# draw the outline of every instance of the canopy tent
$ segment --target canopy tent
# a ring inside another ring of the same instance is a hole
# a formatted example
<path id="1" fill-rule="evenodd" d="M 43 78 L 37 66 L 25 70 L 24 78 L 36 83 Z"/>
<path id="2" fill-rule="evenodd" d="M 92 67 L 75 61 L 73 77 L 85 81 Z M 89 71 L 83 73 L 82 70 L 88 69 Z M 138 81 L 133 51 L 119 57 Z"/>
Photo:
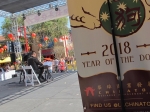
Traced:
<path id="1" fill-rule="evenodd" d="M 0 64 L 5 63 L 10 63 L 11 62 L 11 58 L 10 57 L 6 57 L 4 60 L 0 60 Z M 17 60 L 21 60 L 19 57 Z"/>
<path id="2" fill-rule="evenodd" d="M 57 1 L 55 0 L 0 0 L 0 10 L 6 11 L 7 12 L 14 13 L 18 12 L 31 8 L 45 4 L 50 2 Z"/>
<path id="3" fill-rule="evenodd" d="M 12 16 L 12 14 L 16 16 L 20 15 L 21 14 L 27 14 L 27 15 L 29 14 L 30 16 L 30 12 L 32 14 L 39 10 L 42 11 L 48 10 L 55 7 L 56 5 L 59 6 L 64 6 L 62 5 L 66 4 L 67 0 L 0 0 L 0 16 L 3 17 L 8 17 Z"/>
<path id="4" fill-rule="evenodd" d="M 0 64 L 3 63 L 10 63 L 11 62 L 11 58 L 10 57 L 6 57 L 4 60 L 0 60 Z"/>

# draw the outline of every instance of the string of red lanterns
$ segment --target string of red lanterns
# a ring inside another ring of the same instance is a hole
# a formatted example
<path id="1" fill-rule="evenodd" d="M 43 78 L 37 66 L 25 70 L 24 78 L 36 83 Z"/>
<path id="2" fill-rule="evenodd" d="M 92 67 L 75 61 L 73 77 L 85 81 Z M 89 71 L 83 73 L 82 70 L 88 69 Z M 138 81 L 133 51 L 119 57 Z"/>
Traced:
<path id="1" fill-rule="evenodd" d="M 63 36 L 59 39 L 66 40 L 70 39 L 66 36 Z"/>
<path id="2" fill-rule="evenodd" d="M 7 46 L 5 45 L 3 47 L 5 51 L 7 48 Z"/>
<path id="3" fill-rule="evenodd" d="M 3 53 L 6 49 L 7 51 L 7 46 L 5 45 L 1 48 L 0 49 L 0 53 Z"/>

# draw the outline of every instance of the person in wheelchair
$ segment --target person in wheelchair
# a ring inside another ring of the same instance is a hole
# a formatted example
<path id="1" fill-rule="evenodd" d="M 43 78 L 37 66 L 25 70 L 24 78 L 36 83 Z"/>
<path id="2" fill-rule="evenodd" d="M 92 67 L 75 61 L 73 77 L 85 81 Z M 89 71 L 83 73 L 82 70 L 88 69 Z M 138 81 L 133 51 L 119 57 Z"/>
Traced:
<path id="1" fill-rule="evenodd" d="M 35 51 L 31 51 L 31 57 L 29 57 L 27 61 L 29 67 L 31 65 L 36 74 L 39 74 L 38 79 L 39 77 L 40 82 L 44 82 L 45 80 L 45 79 L 42 74 L 43 74 L 44 71 L 44 67 L 42 63 L 38 60 L 36 56 L 37 56 Z"/>

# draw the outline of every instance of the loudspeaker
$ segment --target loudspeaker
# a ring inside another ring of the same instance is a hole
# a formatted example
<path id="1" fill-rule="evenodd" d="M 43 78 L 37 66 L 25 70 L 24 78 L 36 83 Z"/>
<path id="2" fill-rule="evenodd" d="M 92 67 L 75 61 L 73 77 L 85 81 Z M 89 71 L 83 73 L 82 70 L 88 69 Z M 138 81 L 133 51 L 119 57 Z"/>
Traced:
<path id="1" fill-rule="evenodd" d="M 16 62 L 16 57 L 15 53 L 11 53 L 10 56 L 11 60 L 11 64 L 12 63 Z"/>

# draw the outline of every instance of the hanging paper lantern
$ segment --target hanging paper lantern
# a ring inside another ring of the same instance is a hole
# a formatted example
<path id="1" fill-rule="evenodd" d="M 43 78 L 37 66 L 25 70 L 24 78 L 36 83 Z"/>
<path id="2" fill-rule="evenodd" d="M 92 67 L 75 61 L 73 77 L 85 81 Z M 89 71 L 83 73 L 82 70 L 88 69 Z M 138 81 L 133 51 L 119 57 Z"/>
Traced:
<path id="1" fill-rule="evenodd" d="M 36 34 L 34 33 L 32 33 L 32 38 L 35 38 L 36 36 Z"/>
<path id="2" fill-rule="evenodd" d="M 4 48 L 1 48 L 2 52 L 4 51 Z"/>
<path id="3" fill-rule="evenodd" d="M 48 42 L 46 41 L 48 41 L 48 37 L 46 37 L 48 36 L 44 37 L 44 41 Z"/>
<path id="4" fill-rule="evenodd" d="M 42 44 L 37 45 L 41 48 L 42 46 Z"/>
<path id="5" fill-rule="evenodd" d="M 54 38 L 54 42 L 58 42 L 58 39 L 56 38 Z"/>
<path id="6" fill-rule="evenodd" d="M 16 40 L 14 39 L 16 38 L 12 37 L 12 41 Z"/>
<path id="7" fill-rule="evenodd" d="M 1 47 L 0 49 L 0 53 L 2 53 Z"/>
<path id="8" fill-rule="evenodd" d="M 8 38 L 12 41 L 16 40 L 15 39 L 12 33 L 10 33 L 9 35 L 8 33 Z"/>
<path id="9" fill-rule="evenodd" d="M 3 45 L 4 50 L 8 49 L 7 48 L 6 44 L 4 47 Z"/>
<path id="10" fill-rule="evenodd" d="M 13 34 L 11 33 L 7 35 L 9 36 L 8 37 L 9 39 L 13 37 Z"/>
<path id="11" fill-rule="evenodd" d="M 14 41 L 16 39 L 13 37 L 8 38 L 12 41 Z"/>

